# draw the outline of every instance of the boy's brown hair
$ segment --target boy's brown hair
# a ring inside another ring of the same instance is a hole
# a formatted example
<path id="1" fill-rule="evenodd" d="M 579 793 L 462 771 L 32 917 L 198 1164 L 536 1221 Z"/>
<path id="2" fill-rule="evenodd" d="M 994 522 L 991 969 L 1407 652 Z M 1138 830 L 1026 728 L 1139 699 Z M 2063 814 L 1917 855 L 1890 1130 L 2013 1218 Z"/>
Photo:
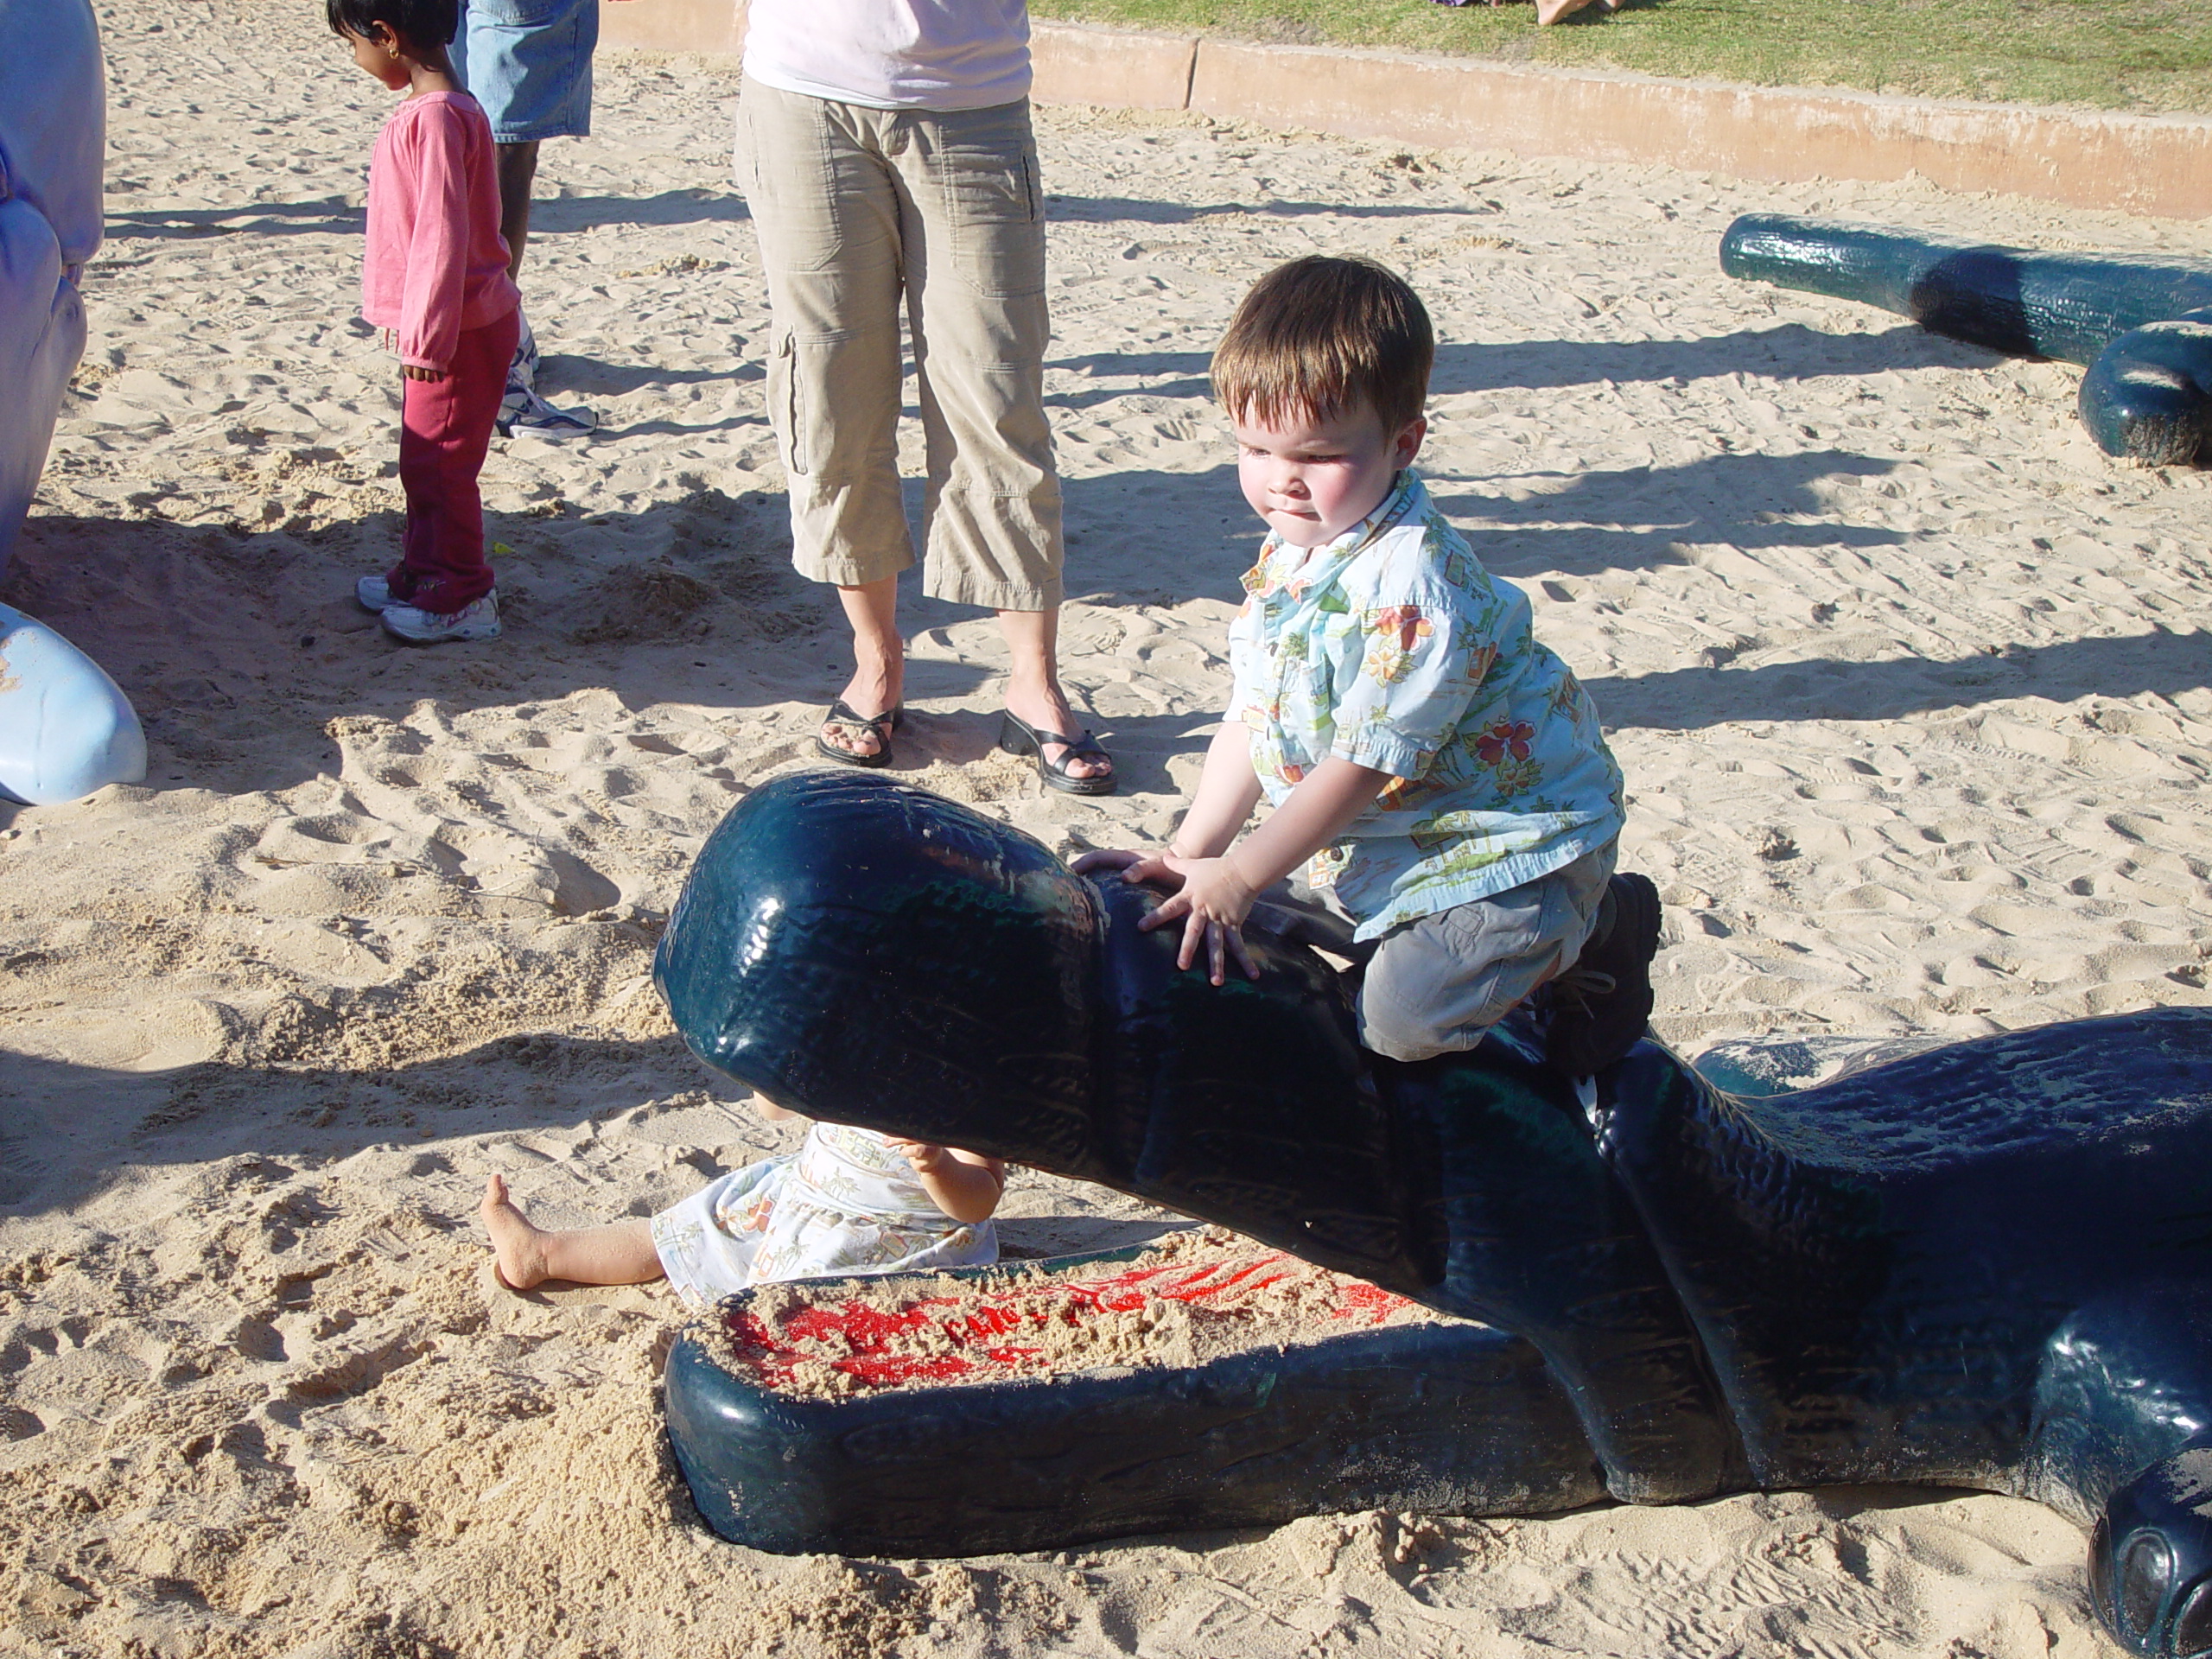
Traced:
<path id="1" fill-rule="evenodd" d="M 1233 419 L 1253 417 L 1270 425 L 1304 416 L 1322 420 L 1338 418 L 1364 404 L 1376 410 L 1386 435 L 1394 435 L 1422 415 L 1434 353 L 1433 334 L 1427 311 L 1408 284 L 1379 264 L 1363 258 L 1311 255 L 1278 267 L 1262 278 L 1242 301 L 1214 356 L 1211 371 L 1214 396 Z"/>

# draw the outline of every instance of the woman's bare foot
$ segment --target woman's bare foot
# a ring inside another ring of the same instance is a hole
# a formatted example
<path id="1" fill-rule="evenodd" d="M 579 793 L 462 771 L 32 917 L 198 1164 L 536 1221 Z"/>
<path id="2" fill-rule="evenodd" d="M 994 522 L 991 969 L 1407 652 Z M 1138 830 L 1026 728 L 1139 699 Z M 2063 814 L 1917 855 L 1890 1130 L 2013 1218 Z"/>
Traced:
<path id="1" fill-rule="evenodd" d="M 548 1269 L 546 1244 L 550 1236 L 532 1224 L 512 1200 L 502 1175 L 491 1173 L 479 1211 L 490 1237 L 499 1278 L 511 1290 L 527 1291 L 552 1276 Z"/>

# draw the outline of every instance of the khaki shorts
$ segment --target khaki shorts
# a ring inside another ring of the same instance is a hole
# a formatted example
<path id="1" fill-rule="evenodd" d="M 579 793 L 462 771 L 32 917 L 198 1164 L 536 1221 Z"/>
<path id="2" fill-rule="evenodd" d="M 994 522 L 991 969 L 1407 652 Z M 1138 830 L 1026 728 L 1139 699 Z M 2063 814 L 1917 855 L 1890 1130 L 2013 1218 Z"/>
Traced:
<path id="1" fill-rule="evenodd" d="M 925 591 L 933 598 L 1005 610 L 1054 609 L 1062 599 L 1061 499 L 1041 392 L 1047 340 L 1043 199 L 1027 101 L 965 112 L 873 109 L 796 94 L 747 80 L 738 109 L 737 174 L 757 230 L 772 313 L 767 397 L 788 480 L 797 569 L 812 580 L 856 586 L 895 575 L 914 563 L 899 488 L 896 430 L 901 400 L 900 304 L 911 333 L 926 455 Z"/>
<path id="2" fill-rule="evenodd" d="M 1474 1047 L 1486 1032 L 1542 984 L 1575 963 L 1596 919 L 1618 857 L 1614 841 L 1556 871 L 1497 894 L 1404 924 L 1375 941 L 1355 942 L 1350 920 L 1331 899 L 1295 883 L 1278 883 L 1255 905 L 1250 924 L 1365 964 L 1356 1005 L 1361 1040 L 1370 1051 L 1406 1062 Z"/>

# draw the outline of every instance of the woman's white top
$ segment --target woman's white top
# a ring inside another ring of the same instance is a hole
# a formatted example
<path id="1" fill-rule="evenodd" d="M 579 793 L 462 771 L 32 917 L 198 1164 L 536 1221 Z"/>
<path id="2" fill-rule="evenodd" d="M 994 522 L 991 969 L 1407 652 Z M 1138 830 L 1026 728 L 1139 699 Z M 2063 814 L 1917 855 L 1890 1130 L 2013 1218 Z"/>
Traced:
<path id="1" fill-rule="evenodd" d="M 747 77 L 785 92 L 879 109 L 970 110 L 1011 103 L 1027 96 L 1032 85 L 1027 0 L 750 0 L 742 68 Z"/>

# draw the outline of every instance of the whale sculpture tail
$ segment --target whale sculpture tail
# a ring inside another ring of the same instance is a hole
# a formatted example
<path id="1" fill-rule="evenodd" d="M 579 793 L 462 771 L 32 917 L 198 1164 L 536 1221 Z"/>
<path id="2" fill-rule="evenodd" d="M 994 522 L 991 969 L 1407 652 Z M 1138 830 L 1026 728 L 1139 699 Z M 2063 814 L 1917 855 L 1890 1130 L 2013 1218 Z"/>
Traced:
<path id="1" fill-rule="evenodd" d="M 2182 260 L 2036 251 L 1971 243 L 1853 222 L 1775 215 L 1746 215 L 1733 221 L 1721 241 L 1720 262 L 1726 275 L 1866 303 L 1911 318 L 1929 331 L 2008 355 L 2050 357 L 2088 366 L 2078 403 L 2083 424 L 2106 454 L 2147 465 L 2187 464 L 2199 454 L 2212 419 L 2212 267 Z"/>
<path id="2" fill-rule="evenodd" d="M 2084 427 L 2107 454 L 2148 466 L 2187 466 L 2197 458 L 2212 430 L 2212 307 L 2130 331 L 2112 341 L 2092 362 L 2079 391 L 2078 407 Z"/>

